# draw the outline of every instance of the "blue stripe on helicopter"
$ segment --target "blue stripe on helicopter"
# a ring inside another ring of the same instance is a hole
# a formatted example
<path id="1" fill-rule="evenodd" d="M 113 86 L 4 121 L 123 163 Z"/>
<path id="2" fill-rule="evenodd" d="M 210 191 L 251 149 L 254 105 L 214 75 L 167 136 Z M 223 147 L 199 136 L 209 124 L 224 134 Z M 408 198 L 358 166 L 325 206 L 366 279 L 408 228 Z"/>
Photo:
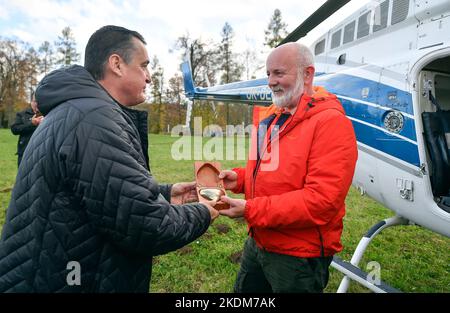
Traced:
<path id="1" fill-rule="evenodd" d="M 231 89 L 237 89 L 255 87 L 263 87 L 268 89 L 267 84 L 268 86 L 268 82 L 267 78 L 261 78 L 263 79 L 258 79 L 246 81 L 231 83 L 224 85 L 219 85 L 205 88 L 199 87 L 196 88 L 198 92 L 204 92 L 208 93 L 213 92 L 224 91 L 228 92 L 233 90 Z"/>
<path id="2" fill-rule="evenodd" d="M 324 75 L 316 79 L 314 84 L 321 86 L 338 96 L 348 117 L 352 118 L 352 122 L 357 136 L 357 141 L 407 162 L 416 166 L 420 165 L 418 149 L 417 144 L 408 141 L 382 130 L 384 128 L 384 118 L 389 111 L 382 108 L 368 105 L 359 101 L 369 102 L 386 108 L 413 115 L 412 95 L 408 92 L 403 91 L 394 87 L 363 78 L 345 74 L 334 74 L 332 75 Z M 404 125 L 399 135 L 407 138 L 414 142 L 417 142 L 414 119 L 404 115 Z M 351 98 L 356 101 L 345 99 L 339 96 Z M 379 128 L 369 126 L 371 125 L 378 126 Z"/>
<path id="3" fill-rule="evenodd" d="M 417 145 L 388 133 L 384 131 L 361 123 L 357 121 L 352 120 L 353 125 L 357 139 L 357 141 L 378 150 L 416 166 L 419 167 L 420 165 L 418 149 Z"/>
<path id="4" fill-rule="evenodd" d="M 315 85 L 322 86 L 330 92 L 336 94 L 376 104 L 412 115 L 413 113 L 412 97 L 410 93 L 385 84 L 379 83 L 375 81 L 359 77 L 346 74 L 332 74 L 328 75 L 320 75 L 314 82 Z"/>
<path id="5" fill-rule="evenodd" d="M 389 111 L 385 110 L 362 103 L 354 101 L 348 99 L 344 99 L 338 96 L 339 99 L 342 104 L 345 111 L 348 116 L 385 129 L 384 123 L 384 119 Z M 414 119 L 404 116 L 403 123 L 403 129 L 399 133 L 399 135 L 403 136 L 413 141 L 417 141 L 415 127 L 414 123 Z"/>

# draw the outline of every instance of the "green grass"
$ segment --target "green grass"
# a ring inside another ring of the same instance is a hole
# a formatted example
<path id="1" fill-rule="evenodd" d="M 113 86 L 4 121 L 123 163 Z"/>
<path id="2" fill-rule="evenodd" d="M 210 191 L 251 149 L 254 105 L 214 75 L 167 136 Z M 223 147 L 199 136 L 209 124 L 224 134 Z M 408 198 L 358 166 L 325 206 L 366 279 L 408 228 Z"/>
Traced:
<path id="1" fill-rule="evenodd" d="M 12 188 L 15 181 L 15 177 L 17 172 L 17 155 L 15 155 L 17 148 L 17 143 L 18 137 L 13 135 L 9 130 L 5 129 L 0 129 L 0 231 L 1 231 L 5 218 L 6 209 L 9 203 Z"/>
<path id="2" fill-rule="evenodd" d="M 225 217 L 219 217 L 204 235 L 182 249 L 154 258 L 151 291 L 155 293 L 166 292 L 231 292 L 234 281 L 239 265 L 231 260 L 233 255 L 241 251 L 247 234 L 246 225 L 240 220 L 232 220 Z M 450 291 L 450 239 L 417 226 L 401 226 L 385 230 L 373 240 L 359 266 L 365 271 L 368 262 L 375 261 L 381 265 L 381 279 L 390 285 L 405 292 L 420 292 L 433 293 Z M 345 249 L 338 255 L 345 260 L 349 260 L 361 237 L 377 222 L 393 215 L 393 213 L 368 197 L 362 196 L 352 187 L 346 200 L 347 212 L 344 222 L 344 230 L 342 240 Z M 194 177 L 193 160 L 174 161 L 170 150 L 179 139 L 161 135 L 151 135 L 149 145 L 152 172 L 159 182 L 193 181 Z M 12 135 L 8 130 L 0 130 L 0 229 L 4 222 L 6 209 L 10 196 L 10 189 L 14 182 L 16 171 L 16 159 L 15 152 L 17 137 Z M 335 292 L 343 275 L 331 268 L 330 280 L 325 292 Z M 221 161 L 223 169 L 245 165 L 245 160 L 236 161 Z M 352 282 L 349 292 L 369 292 L 364 287 Z M 229 231 L 222 231 L 227 227 Z"/>

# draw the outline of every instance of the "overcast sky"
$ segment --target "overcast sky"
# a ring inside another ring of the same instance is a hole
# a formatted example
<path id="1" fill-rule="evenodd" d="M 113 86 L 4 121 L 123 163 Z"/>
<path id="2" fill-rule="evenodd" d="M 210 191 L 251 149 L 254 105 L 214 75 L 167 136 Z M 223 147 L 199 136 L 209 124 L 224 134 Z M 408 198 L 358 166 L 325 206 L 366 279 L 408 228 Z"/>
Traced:
<path id="1" fill-rule="evenodd" d="M 231 25 L 235 33 L 234 48 L 237 53 L 248 48 L 254 49 L 260 59 L 264 60 L 266 56 L 262 51 L 265 30 L 275 9 L 280 9 L 283 21 L 288 24 L 287 31 L 292 31 L 305 19 L 326 1 L 324 0 L 226 0 L 222 1 L 206 0 L 161 0 L 155 1 L 131 0 L 0 0 L 0 36 L 5 38 L 19 39 L 29 43 L 36 48 L 44 41 L 54 43 L 63 28 L 69 25 L 72 29 L 77 43 L 77 48 L 82 57 L 79 64 L 83 64 L 85 46 L 91 34 L 102 26 L 110 24 L 118 25 L 140 32 L 146 40 L 150 57 L 156 54 L 165 69 L 166 77 L 173 75 L 179 68 L 180 60 L 180 51 L 172 51 L 177 38 L 188 32 L 192 38 L 210 39 L 219 42 L 223 25 L 227 22 Z M 356 10 L 371 1 L 369 0 L 353 0 L 314 30 L 302 41 L 309 45 L 319 36 Z"/>

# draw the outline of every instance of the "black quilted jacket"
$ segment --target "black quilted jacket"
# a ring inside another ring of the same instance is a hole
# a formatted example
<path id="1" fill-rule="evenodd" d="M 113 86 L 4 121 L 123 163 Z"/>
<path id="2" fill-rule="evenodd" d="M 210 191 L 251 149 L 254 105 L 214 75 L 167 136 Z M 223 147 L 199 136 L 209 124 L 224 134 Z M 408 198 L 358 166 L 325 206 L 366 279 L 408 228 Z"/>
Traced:
<path id="1" fill-rule="evenodd" d="M 210 222 L 210 216 L 206 207 L 200 204 L 170 205 L 170 186 L 159 185 L 149 172 L 145 151 L 147 147 L 146 116 L 142 117 L 139 112 L 121 107 L 108 95 L 82 66 L 74 66 L 62 70 L 58 70 L 45 77 L 38 87 L 36 95 L 40 110 L 46 117 L 34 134 L 25 153 L 17 176 L 0 241 L 0 292 L 148 292 L 151 273 L 152 256 L 175 250 L 187 244 L 205 232 Z M 80 275 L 77 274 L 73 261 L 78 262 Z"/>

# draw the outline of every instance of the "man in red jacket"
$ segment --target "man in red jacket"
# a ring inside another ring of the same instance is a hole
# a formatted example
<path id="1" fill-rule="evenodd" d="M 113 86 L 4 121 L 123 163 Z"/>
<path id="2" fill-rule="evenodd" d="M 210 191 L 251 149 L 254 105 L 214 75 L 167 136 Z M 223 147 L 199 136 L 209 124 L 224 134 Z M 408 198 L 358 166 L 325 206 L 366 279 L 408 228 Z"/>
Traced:
<path id="1" fill-rule="evenodd" d="M 235 292 L 322 292 L 328 282 L 329 268 L 333 255 L 343 249 L 340 240 L 345 212 L 345 199 L 352 181 L 357 157 L 356 139 L 351 121 L 347 117 L 338 99 L 323 88 L 313 86 L 314 68 L 312 54 L 308 48 L 298 43 L 288 43 L 273 49 L 266 62 L 268 81 L 274 104 L 257 124 L 258 130 L 252 139 L 255 158 L 249 160 L 245 168 L 222 171 L 220 177 L 224 179 L 225 187 L 236 193 L 245 193 L 245 200 L 222 197 L 222 200 L 230 204 L 230 210 L 221 210 L 221 214 L 232 218 L 245 217 L 249 228 L 249 237 L 245 244 L 241 265 L 235 285 Z"/>

